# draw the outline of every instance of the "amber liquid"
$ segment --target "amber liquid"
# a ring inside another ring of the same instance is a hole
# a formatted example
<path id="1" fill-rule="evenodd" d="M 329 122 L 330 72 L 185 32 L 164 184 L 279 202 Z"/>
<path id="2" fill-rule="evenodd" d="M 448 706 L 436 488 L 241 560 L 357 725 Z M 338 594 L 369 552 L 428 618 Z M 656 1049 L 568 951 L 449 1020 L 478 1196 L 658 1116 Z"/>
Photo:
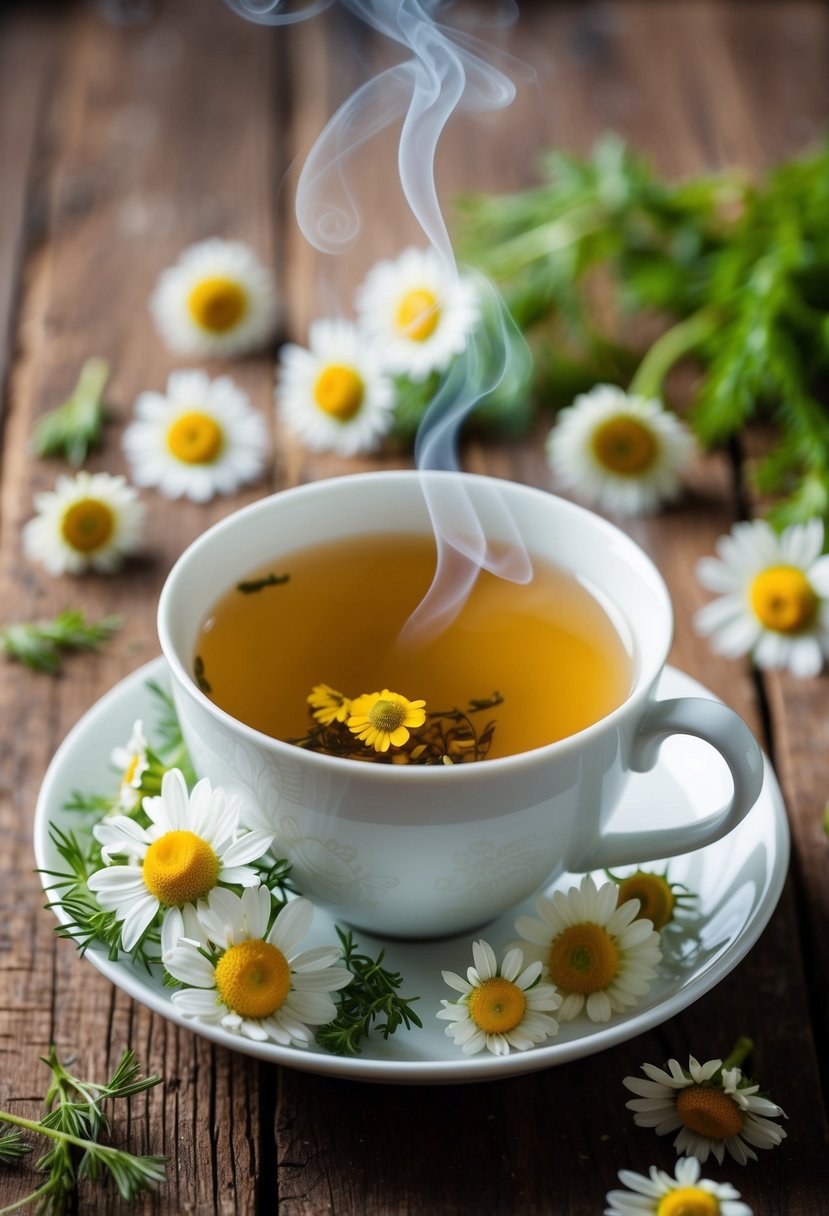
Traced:
<path id="1" fill-rule="evenodd" d="M 573 734 L 605 716 L 626 699 L 632 678 L 631 657 L 619 633 L 598 600 L 572 576 L 535 557 L 533 580 L 521 586 L 481 571 L 460 614 L 443 633 L 416 647 L 399 643 L 400 630 L 429 588 L 436 566 L 432 538 L 392 535 L 325 544 L 282 556 L 246 577 L 245 584 L 270 574 L 289 575 L 289 581 L 244 594 L 234 586 L 214 604 L 199 631 L 195 654 L 213 700 L 234 717 L 271 736 L 287 740 L 305 735 L 311 720 L 306 699 L 313 686 L 324 682 L 350 698 L 388 688 L 412 700 L 424 698 L 428 710 L 446 710 L 500 692 L 504 703 L 480 716 L 480 727 L 491 718 L 497 723 L 488 759 L 534 749 Z"/>

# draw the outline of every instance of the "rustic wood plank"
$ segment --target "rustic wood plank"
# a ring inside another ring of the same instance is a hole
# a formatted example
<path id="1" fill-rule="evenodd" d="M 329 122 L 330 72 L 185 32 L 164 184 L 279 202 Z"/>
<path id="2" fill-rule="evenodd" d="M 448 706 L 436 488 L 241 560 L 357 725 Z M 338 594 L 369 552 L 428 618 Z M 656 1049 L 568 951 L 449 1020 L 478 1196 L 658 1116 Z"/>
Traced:
<path id="1" fill-rule="evenodd" d="M 103 654 L 75 660 L 57 682 L 12 669 L 0 688 L 4 721 L 14 726 L 4 743 L 9 763 L 3 767 L 3 824 L 10 847 L 4 862 L 3 917 L 9 944 L 0 971 L 0 1006 L 12 1012 L 3 1021 L 3 1098 L 16 1108 L 42 1091 L 44 1071 L 36 1059 L 53 1037 L 62 1053 L 74 1053 L 88 1075 L 101 1075 L 127 1045 L 134 1046 L 146 1069 L 160 1072 L 167 1083 L 114 1125 L 138 1151 L 170 1154 L 170 1185 L 135 1209 L 160 1212 L 253 1212 L 259 1169 L 260 1069 L 137 1008 L 80 960 L 70 944 L 56 941 L 31 866 L 31 806 L 50 755 L 76 717 L 118 679 L 158 652 L 154 616 L 158 591 L 168 568 L 189 540 L 233 508 L 263 493 L 262 485 L 205 507 L 144 495 L 148 510 L 147 553 L 116 578 L 52 579 L 22 558 L 19 529 L 31 513 L 32 491 L 50 487 L 63 466 L 56 460 L 31 463 L 25 455 L 35 417 L 64 398 L 85 356 L 101 353 L 114 367 L 109 396 L 112 415 L 103 449 L 89 459 L 92 469 L 124 470 L 119 438 L 138 391 L 162 387 L 176 362 L 162 347 L 145 304 L 158 273 L 187 245 L 212 234 L 247 240 L 267 263 L 274 261 L 272 191 L 281 156 L 278 126 L 272 115 L 273 47 L 259 31 L 218 4 L 208 20 L 198 0 L 163 7 L 148 25 L 112 27 L 89 5 L 68 6 L 52 13 L 52 29 L 60 39 L 61 65 L 50 113 L 39 133 L 54 149 L 46 170 L 48 222 L 44 246 L 29 253 L 20 357 L 15 365 L 3 463 L 0 579 L 6 620 L 53 614 L 70 603 L 97 617 L 112 610 L 124 614 L 124 630 Z M 210 373 L 230 371 L 269 420 L 272 406 L 272 363 L 266 355 L 231 367 L 215 363 Z M 96 1211 L 121 1210 L 109 1188 L 96 1197 Z M 19 1183 L 2 1177 L 0 1195 L 14 1200 Z"/>

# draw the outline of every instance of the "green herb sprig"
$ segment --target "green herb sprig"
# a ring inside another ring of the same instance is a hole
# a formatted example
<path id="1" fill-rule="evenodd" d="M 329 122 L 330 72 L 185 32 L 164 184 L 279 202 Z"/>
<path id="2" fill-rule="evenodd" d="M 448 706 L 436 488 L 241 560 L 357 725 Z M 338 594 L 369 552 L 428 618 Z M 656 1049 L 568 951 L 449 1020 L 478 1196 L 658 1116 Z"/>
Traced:
<path id="1" fill-rule="evenodd" d="M 33 451 L 39 456 L 63 455 L 73 467 L 81 467 L 90 449 L 100 441 L 105 414 L 103 396 L 110 373 L 109 365 L 101 358 L 90 358 L 83 365 L 76 385 L 70 397 L 60 406 L 42 416 L 38 422 L 32 440 Z"/>
<path id="2" fill-rule="evenodd" d="M 159 1076 L 139 1077 L 140 1068 L 131 1049 L 125 1051 L 111 1077 L 103 1084 L 78 1078 L 60 1061 L 53 1044 L 43 1062 L 50 1069 L 51 1079 L 44 1100 L 46 1112 L 41 1120 L 32 1120 L 0 1110 L 0 1121 L 13 1125 L 14 1130 L 0 1139 L 0 1161 L 8 1163 L 31 1150 L 21 1132 L 26 1131 L 48 1138 L 53 1144 L 38 1160 L 35 1168 L 47 1174 L 47 1180 L 28 1196 L 0 1210 L 0 1216 L 32 1203 L 43 1216 L 59 1216 L 69 1208 L 77 1184 L 85 1178 L 96 1183 L 105 1173 L 112 1177 L 121 1197 L 128 1202 L 166 1180 L 165 1158 L 158 1156 L 140 1156 L 99 1142 L 99 1137 L 109 1131 L 103 1102 L 129 1098 L 153 1087 L 162 1080 Z"/>
<path id="3" fill-rule="evenodd" d="M 544 182 L 536 187 L 504 198 L 471 197 L 461 201 L 459 239 L 462 255 L 497 280 L 516 319 L 536 347 L 536 398 L 549 405 L 568 404 L 574 394 L 604 379 L 627 385 L 632 393 L 665 398 L 665 379 L 676 364 L 691 354 L 703 372 L 687 416 L 705 446 L 726 442 L 757 416 L 772 418 L 779 440 L 752 473 L 758 489 L 772 498 L 768 517 L 779 527 L 817 515 L 829 520 L 829 414 L 825 407 L 829 368 L 829 143 L 804 157 L 788 161 L 753 183 L 736 171 L 675 184 L 662 181 L 645 160 L 631 152 L 617 136 L 607 136 L 584 159 L 554 150 L 543 159 Z M 642 318 L 660 319 L 665 331 L 642 355 Z M 610 298 L 610 307 L 597 308 L 597 282 Z"/>
<path id="4" fill-rule="evenodd" d="M 336 1019 L 316 1030 L 316 1042 L 324 1048 L 338 1055 L 356 1055 L 361 1053 L 360 1042 L 376 1029 L 385 1040 L 402 1025 L 422 1027 L 422 1021 L 410 1006 L 416 998 L 403 998 L 397 991 L 404 981 L 401 974 L 382 967 L 385 951 L 381 950 L 376 959 L 359 952 L 351 931 L 344 931 L 336 925 L 336 931 L 341 943 L 343 963 L 353 974 L 352 982 L 337 993 L 338 1011 Z"/>
<path id="5" fill-rule="evenodd" d="M 60 674 L 63 653 L 97 649 L 121 628 L 122 620 L 118 615 L 109 615 L 96 622 L 88 622 L 81 611 L 67 609 L 52 620 L 12 623 L 0 628 L 0 650 L 10 659 L 19 661 L 32 670 L 52 675 Z"/>

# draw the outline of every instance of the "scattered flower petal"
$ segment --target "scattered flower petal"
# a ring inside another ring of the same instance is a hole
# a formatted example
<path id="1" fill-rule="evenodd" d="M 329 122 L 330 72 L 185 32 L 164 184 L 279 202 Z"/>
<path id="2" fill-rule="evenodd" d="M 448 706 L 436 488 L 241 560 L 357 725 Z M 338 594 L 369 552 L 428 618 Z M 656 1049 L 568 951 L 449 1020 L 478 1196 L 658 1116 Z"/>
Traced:
<path id="1" fill-rule="evenodd" d="M 694 440 L 688 428 L 657 401 L 628 395 L 618 386 L 602 384 L 576 397 L 573 405 L 561 411 L 547 439 L 546 452 L 551 467 L 563 486 L 576 492 L 585 500 L 609 511 L 630 515 L 653 513 L 663 504 L 678 497 L 681 487 L 680 475 L 694 451 Z"/>
<path id="2" fill-rule="evenodd" d="M 246 394 L 225 376 L 212 380 L 202 371 L 181 371 L 170 374 L 165 394 L 154 392 L 141 393 L 135 404 L 135 418 L 123 435 L 123 445 L 136 484 L 156 488 L 169 498 L 186 497 L 197 502 L 206 502 L 218 494 L 232 494 L 239 486 L 256 481 L 263 472 L 267 447 L 266 427 L 262 416 L 252 407 Z"/>
<path id="3" fill-rule="evenodd" d="M 700 1178 L 700 1164 L 695 1158 L 678 1160 L 673 1176 L 651 1165 L 648 1177 L 625 1169 L 618 1172 L 619 1179 L 627 1189 L 610 1191 L 607 1195 L 604 1216 L 692 1216 L 752 1216 L 752 1209 L 740 1199 L 739 1193 L 730 1183 L 720 1183 Z"/>
<path id="4" fill-rule="evenodd" d="M 23 527 L 23 547 L 27 557 L 42 563 L 51 575 L 80 574 L 90 570 L 110 574 L 121 567 L 125 555 L 133 553 L 140 547 L 144 510 L 133 487 L 121 476 L 81 471 L 73 477 L 63 475 L 58 478 L 55 490 L 36 494 L 34 500 L 37 515 Z"/>
<path id="5" fill-rule="evenodd" d="M 822 555 L 824 532 L 822 520 L 813 519 L 804 524 L 793 525 L 778 535 L 765 520 L 738 523 L 716 543 L 718 558 L 703 558 L 696 567 L 700 584 L 720 594 L 697 613 L 694 624 L 700 633 L 711 637 L 714 650 L 732 659 L 748 653 L 759 668 L 788 668 L 794 676 L 806 678 L 818 675 L 829 652 L 829 556 Z"/>
<path id="6" fill-rule="evenodd" d="M 150 310 L 160 335 L 173 352 L 188 357 L 236 357 L 261 348 L 272 334 L 275 320 L 275 304 L 272 278 L 249 247 L 239 242 L 212 238 L 183 250 L 176 264 L 163 271 L 150 298 Z"/>
<path id="7" fill-rule="evenodd" d="M 636 1125 L 654 1128 L 657 1134 L 679 1131 L 673 1142 L 678 1154 L 696 1158 L 703 1164 L 711 1154 L 722 1164 L 726 1150 L 740 1165 L 757 1158 L 752 1146 L 765 1149 L 776 1147 L 786 1136 L 785 1130 L 772 1120 L 784 1114 L 781 1107 L 758 1095 L 759 1087 L 744 1079 L 739 1068 L 723 1068 L 722 1060 L 714 1059 L 701 1064 L 691 1055 L 686 1069 L 672 1058 L 664 1070 L 648 1063 L 641 1066 L 646 1078 L 626 1077 L 622 1084 L 636 1096 L 625 1104 L 633 1112 Z"/>

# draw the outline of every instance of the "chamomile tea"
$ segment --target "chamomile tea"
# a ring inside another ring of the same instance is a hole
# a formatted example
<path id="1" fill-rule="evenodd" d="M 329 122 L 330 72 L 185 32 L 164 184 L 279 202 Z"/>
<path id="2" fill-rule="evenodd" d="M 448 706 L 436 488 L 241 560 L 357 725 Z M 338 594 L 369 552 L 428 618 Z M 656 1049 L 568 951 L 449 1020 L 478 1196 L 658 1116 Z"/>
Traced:
<path id="1" fill-rule="evenodd" d="M 576 733 L 607 715 L 627 698 L 633 675 L 629 645 L 604 605 L 574 576 L 534 556 L 532 580 L 519 585 L 482 570 L 457 617 L 441 633 L 417 644 L 400 641 L 401 630 L 430 587 L 436 566 L 435 544 L 429 535 L 379 535 L 317 545 L 284 555 L 251 573 L 216 600 L 200 626 L 193 660 L 195 677 L 203 691 L 231 716 L 270 736 L 305 744 L 326 718 L 359 748 L 383 750 L 383 759 L 394 759 L 397 746 L 391 717 L 406 731 L 409 757 L 414 745 L 433 748 L 418 755 L 439 760 L 442 747 L 448 758 L 497 758 L 534 749 Z M 359 700 L 365 718 L 387 691 L 388 741 L 377 731 L 360 741 L 350 707 Z M 422 701 L 423 709 L 400 709 Z"/>

